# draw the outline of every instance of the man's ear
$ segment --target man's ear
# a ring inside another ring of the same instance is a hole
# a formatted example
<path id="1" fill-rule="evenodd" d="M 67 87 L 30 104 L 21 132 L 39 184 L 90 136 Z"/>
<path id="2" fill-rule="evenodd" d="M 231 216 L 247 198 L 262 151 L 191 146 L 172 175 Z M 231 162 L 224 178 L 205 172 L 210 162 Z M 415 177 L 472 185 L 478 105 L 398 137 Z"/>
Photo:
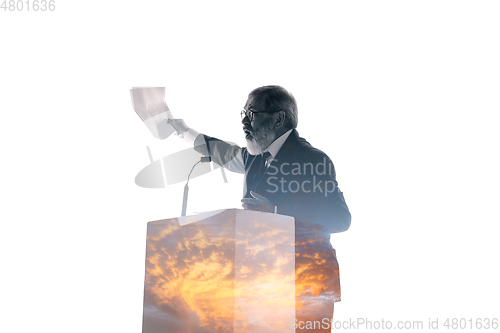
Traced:
<path id="1" fill-rule="evenodd" d="M 286 115 L 284 111 L 280 111 L 276 113 L 277 115 L 276 120 L 275 118 L 275 123 L 276 127 L 280 127 L 285 124 L 284 123 L 286 118 Z"/>

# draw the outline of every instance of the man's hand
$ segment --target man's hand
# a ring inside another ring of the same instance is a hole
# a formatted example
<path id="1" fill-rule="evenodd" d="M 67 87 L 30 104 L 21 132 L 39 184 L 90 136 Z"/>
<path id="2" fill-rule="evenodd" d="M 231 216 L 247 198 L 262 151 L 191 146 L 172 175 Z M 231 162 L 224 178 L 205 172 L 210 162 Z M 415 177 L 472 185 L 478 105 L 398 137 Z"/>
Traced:
<path id="1" fill-rule="evenodd" d="M 189 130 L 189 128 L 186 124 L 183 119 L 169 119 L 168 122 L 170 124 L 174 127 L 177 132 L 176 134 L 182 137 L 184 137 L 185 133 Z"/>
<path id="2" fill-rule="evenodd" d="M 253 198 L 244 198 L 241 200 L 243 208 L 246 210 L 253 210 L 258 211 L 275 213 L 275 205 L 270 202 L 267 198 L 259 194 L 252 191 L 250 191 L 250 195 L 251 194 Z"/>

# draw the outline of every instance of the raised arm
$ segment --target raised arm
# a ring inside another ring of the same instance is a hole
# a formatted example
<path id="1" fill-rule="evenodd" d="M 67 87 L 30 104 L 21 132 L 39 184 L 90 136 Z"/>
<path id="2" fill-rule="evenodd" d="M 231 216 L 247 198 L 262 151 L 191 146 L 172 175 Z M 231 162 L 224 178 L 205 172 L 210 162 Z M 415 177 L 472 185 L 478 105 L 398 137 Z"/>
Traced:
<path id="1" fill-rule="evenodd" d="M 246 148 L 242 148 L 235 144 L 207 136 L 200 133 L 193 129 L 188 127 L 182 119 L 171 119 L 170 122 L 187 143 L 194 146 L 194 149 L 205 156 L 210 156 L 215 163 L 230 171 L 243 174 L 245 171 L 244 161 L 247 155 Z"/>

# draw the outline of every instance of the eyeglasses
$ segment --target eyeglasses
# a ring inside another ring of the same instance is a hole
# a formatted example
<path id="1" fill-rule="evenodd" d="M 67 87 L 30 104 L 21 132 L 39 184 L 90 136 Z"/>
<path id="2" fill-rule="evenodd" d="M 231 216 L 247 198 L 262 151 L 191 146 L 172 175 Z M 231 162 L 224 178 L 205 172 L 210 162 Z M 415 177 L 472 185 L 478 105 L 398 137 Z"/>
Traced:
<path id="1" fill-rule="evenodd" d="M 240 113 L 242 119 L 244 119 L 246 116 L 251 122 L 254 118 L 254 114 L 259 113 L 274 113 L 279 112 L 282 110 L 276 111 L 258 111 L 242 110 Z"/>

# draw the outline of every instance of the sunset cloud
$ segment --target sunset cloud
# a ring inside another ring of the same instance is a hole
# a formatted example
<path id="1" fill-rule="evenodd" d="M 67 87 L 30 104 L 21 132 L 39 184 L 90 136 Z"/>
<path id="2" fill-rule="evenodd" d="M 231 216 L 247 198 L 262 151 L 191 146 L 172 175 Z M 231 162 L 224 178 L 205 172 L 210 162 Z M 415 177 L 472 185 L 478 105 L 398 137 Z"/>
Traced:
<path id="1" fill-rule="evenodd" d="M 319 242 L 296 239 L 300 246 L 296 252 L 295 226 L 293 218 L 272 214 L 266 214 L 237 210 L 228 210 L 192 224 L 180 225 L 176 219 L 157 221 L 148 223 L 144 309 L 144 333 L 153 333 L 163 327 L 163 332 L 204 332 L 286 332 L 297 309 L 308 313 L 312 310 L 321 312 L 323 300 L 336 298 L 331 278 L 335 269 L 325 258 L 325 251 L 332 251 L 331 247 Z"/>

